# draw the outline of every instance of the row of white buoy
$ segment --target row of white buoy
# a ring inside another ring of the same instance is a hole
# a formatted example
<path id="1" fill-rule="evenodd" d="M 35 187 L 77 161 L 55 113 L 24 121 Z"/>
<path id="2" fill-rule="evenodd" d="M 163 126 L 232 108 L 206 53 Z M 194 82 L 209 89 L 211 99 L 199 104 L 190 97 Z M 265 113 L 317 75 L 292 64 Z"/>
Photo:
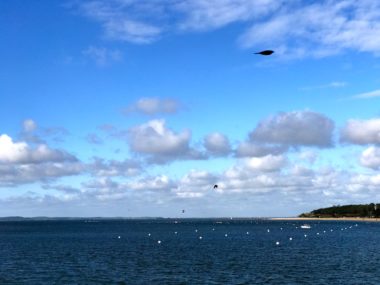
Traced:
<path id="1" fill-rule="evenodd" d="M 341 228 L 341 231 L 345 230 L 353 228 L 352 227 L 352 226 L 348 226 L 350 227 Z M 199 240 L 202 240 L 203 238 L 202 236 L 198 236 Z M 280 242 L 278 241 L 275 242 L 276 245 L 280 245 Z M 293 239 L 293 237 L 289 237 L 289 241 L 292 241 Z M 228 235 L 229 234 L 225 233 L 224 237 L 228 237 Z M 160 244 L 161 244 L 161 240 L 158 240 L 157 243 Z M 179 233 L 176 231 L 173 233 L 177 235 Z M 246 235 L 248 235 L 250 234 L 248 230 L 246 233 Z M 270 233 L 270 229 L 267 229 L 267 232 Z M 316 235 L 320 235 L 319 231 L 318 233 L 317 231 Z M 309 235 L 305 234 L 304 235 L 305 238 Z M 198 229 L 195 229 L 196 234 L 198 231 Z M 149 238 L 151 235 L 151 233 L 148 233 Z M 119 234 L 118 239 L 121 239 L 121 237 Z M 330 232 L 333 232 L 333 229 L 330 229 Z M 326 230 L 323 230 L 323 233 L 326 233 Z M 355 224 L 354 226 L 356 227 L 359 225 Z M 213 231 L 215 231 L 215 228 L 212 228 Z M 280 230 L 283 230 L 283 228 L 280 228 Z M 298 227 L 295 228 L 298 229 Z"/>

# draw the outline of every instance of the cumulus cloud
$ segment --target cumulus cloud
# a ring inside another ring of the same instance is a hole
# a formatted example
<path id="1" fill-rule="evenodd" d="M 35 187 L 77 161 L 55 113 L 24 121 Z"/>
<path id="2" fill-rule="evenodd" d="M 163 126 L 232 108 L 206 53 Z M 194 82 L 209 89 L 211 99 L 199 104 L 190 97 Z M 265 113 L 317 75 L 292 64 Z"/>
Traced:
<path id="1" fill-rule="evenodd" d="M 272 155 L 266 155 L 268 156 L 260 157 L 253 157 L 246 160 L 246 163 L 247 167 L 253 170 L 264 171 L 276 171 L 282 168 L 286 163 L 286 159 L 284 156 L 280 155 L 276 156 Z"/>
<path id="2" fill-rule="evenodd" d="M 65 193 L 65 194 L 72 195 L 80 194 L 81 193 L 80 189 L 79 189 L 75 187 L 65 185 L 57 184 L 59 185 L 49 184 L 45 184 L 41 186 L 41 187 L 46 190 L 54 190 Z"/>
<path id="3" fill-rule="evenodd" d="M 218 156 L 228 155 L 230 153 L 231 149 L 230 143 L 227 137 L 224 135 L 218 132 L 213 132 L 215 133 L 208 134 L 204 139 L 204 145 L 208 152 L 209 152 L 213 155 Z"/>
<path id="4" fill-rule="evenodd" d="M 136 181 L 129 182 L 128 185 L 129 188 L 134 190 L 147 191 L 159 191 L 157 190 L 166 191 L 170 191 L 175 185 L 175 183 L 166 175 L 160 175 L 152 177 L 150 176 L 142 178 Z"/>
<path id="5" fill-rule="evenodd" d="M 148 156 L 149 161 L 156 163 L 164 163 L 172 160 L 181 159 L 201 159 L 205 157 L 198 151 L 191 148 L 189 144 L 190 142 L 191 134 L 189 130 L 184 130 L 178 134 L 172 130 L 167 128 L 164 120 L 152 120 L 147 123 L 129 129 L 128 136 L 128 142 L 132 151 L 138 153 Z"/>
<path id="6" fill-rule="evenodd" d="M 367 144 L 380 144 L 380 119 L 374 118 L 376 119 L 362 120 L 349 120 L 346 124 L 341 131 L 341 141 L 349 143 L 362 145 Z"/>
<path id="7" fill-rule="evenodd" d="M 69 133 L 65 128 L 61 127 L 39 127 L 36 122 L 32 119 L 27 119 L 23 121 L 22 130 L 19 136 L 26 142 L 36 144 L 46 144 L 46 140 L 48 139 L 52 140 L 56 142 L 62 142 Z"/>
<path id="8" fill-rule="evenodd" d="M 96 176 L 102 176 L 106 177 L 115 176 L 120 176 L 129 177 L 138 175 L 142 173 L 142 168 L 139 162 L 131 159 L 127 159 L 123 161 L 111 160 L 105 160 L 101 158 L 95 157 L 93 162 L 88 165 L 88 167 L 91 173 Z"/>
<path id="9" fill-rule="evenodd" d="M 207 171 L 202 170 L 198 170 L 192 169 L 179 180 L 176 187 L 173 191 L 178 198 L 183 198 L 183 199 L 187 198 L 191 199 L 192 198 L 199 198 L 205 196 L 208 192 L 213 191 L 213 185 L 218 182 L 218 176 Z"/>
<path id="10" fill-rule="evenodd" d="M 0 186 L 14 186 L 20 184 L 49 180 L 60 177 L 79 174 L 83 171 L 83 166 L 76 157 L 62 150 L 51 149 L 46 144 L 41 144 L 34 147 L 29 146 L 26 142 L 14 142 L 10 136 L 4 134 L 0 136 Z"/>
<path id="11" fill-rule="evenodd" d="M 324 148 L 325 147 L 330 147 L 333 145 L 332 138 L 334 128 L 334 124 L 332 120 L 321 114 L 310 111 L 297 111 L 288 113 L 282 112 L 260 122 L 250 135 L 250 140 L 253 142 L 275 144 L 279 144 L 291 146 L 312 146 Z"/>
<path id="12" fill-rule="evenodd" d="M 360 158 L 360 162 L 362 166 L 370 168 L 376 170 L 380 168 L 380 148 L 372 146 L 363 151 Z"/>
<path id="13" fill-rule="evenodd" d="M 236 150 L 236 156 L 239 157 L 261 157 L 270 154 L 276 155 L 281 154 L 287 151 L 288 147 L 284 145 L 277 145 L 263 144 L 252 142 L 246 141 L 248 142 L 243 142 L 239 144 Z"/>
<path id="14" fill-rule="evenodd" d="M 119 200 L 124 198 L 131 197 L 138 200 L 142 198 L 143 200 L 152 202 L 152 199 L 163 199 L 170 194 L 171 189 L 175 186 L 174 182 L 166 175 L 158 175 L 156 176 L 148 176 L 124 182 L 113 180 L 109 177 L 101 177 L 82 183 L 82 198 L 94 199 L 102 201 L 111 200 Z"/>
<path id="15" fill-rule="evenodd" d="M 43 144 L 39 145 L 35 148 L 31 148 L 26 142 L 13 142 L 12 138 L 5 134 L 1 134 L 0 137 L 0 163 L 32 163 L 53 162 L 76 161 L 75 157 L 63 151 L 50 149 L 47 145 Z"/>
<path id="16" fill-rule="evenodd" d="M 11 187 L 23 184 L 38 182 L 47 182 L 62 177 L 76 175 L 83 173 L 85 167 L 79 162 L 43 162 L 45 163 L 31 164 L 17 164 L 19 165 L 0 164 L 0 187 L 6 186 Z"/>
<path id="17" fill-rule="evenodd" d="M 146 115 L 169 114 L 175 113 L 179 110 L 180 106 L 179 102 L 176 100 L 168 98 L 156 98 L 142 98 L 140 99 L 125 110 L 126 114 L 137 112 L 142 113 Z"/>

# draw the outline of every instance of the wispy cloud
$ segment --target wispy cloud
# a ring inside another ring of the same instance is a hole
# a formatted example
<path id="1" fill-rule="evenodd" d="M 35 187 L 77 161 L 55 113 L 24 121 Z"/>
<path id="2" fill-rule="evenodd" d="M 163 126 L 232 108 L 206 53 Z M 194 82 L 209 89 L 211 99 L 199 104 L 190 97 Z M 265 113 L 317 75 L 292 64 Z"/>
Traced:
<path id="1" fill-rule="evenodd" d="M 161 27 L 146 22 L 149 16 L 157 15 L 157 8 L 161 5 L 160 2 L 154 4 L 144 1 L 126 1 L 112 0 L 110 1 L 92 1 L 83 3 L 80 5 L 80 9 L 85 16 L 100 23 L 103 29 L 105 37 L 110 39 L 130 42 L 138 44 L 145 44 L 153 42 L 159 37 L 162 32 Z"/>
<path id="2" fill-rule="evenodd" d="M 125 109 L 124 112 L 127 115 L 131 113 L 141 113 L 146 115 L 169 114 L 173 114 L 177 112 L 180 108 L 180 104 L 177 100 L 169 98 L 148 97 L 150 98 L 142 98 L 138 100 L 130 106 Z"/>
<path id="3" fill-rule="evenodd" d="M 282 48 L 284 54 L 302 57 L 310 56 L 317 57 L 324 57 L 341 53 L 347 50 L 354 50 L 362 52 L 369 52 L 380 56 L 380 13 L 378 12 L 380 8 L 380 3 L 373 1 L 320 1 L 307 5 L 296 5 L 288 4 L 286 8 L 273 14 L 273 16 L 263 21 L 255 23 L 240 37 L 239 42 L 243 48 L 248 48 L 265 44 L 277 47 Z"/>
<path id="4" fill-rule="evenodd" d="M 341 81 L 332 81 L 332 82 L 325 84 L 318 85 L 312 86 L 305 86 L 298 89 L 305 91 L 317 89 L 321 89 L 336 88 L 342 88 L 347 86 L 347 82 Z"/>
<path id="5" fill-rule="evenodd" d="M 362 93 L 349 97 L 352 99 L 368 99 L 378 97 L 380 97 L 380 89 L 378 89 L 376 90 L 370 92 Z"/>
<path id="6" fill-rule="evenodd" d="M 110 1 L 97 0 L 79 4 L 83 15 L 101 24 L 105 38 L 139 44 L 146 44 L 154 42 L 163 36 L 191 31 L 203 32 L 218 29 L 234 23 L 243 22 L 250 25 L 249 29 L 242 28 L 238 41 L 239 45 L 243 48 L 266 46 L 276 49 L 276 53 L 288 58 L 317 57 L 324 57 L 338 54 L 348 50 L 352 50 L 380 55 L 380 2 L 374 1 L 357 1 L 347 0 L 308 2 L 303 1 L 243 0 L 234 1 L 230 0 L 208 1 L 203 0 L 163 1 L 110 0 Z"/>
<path id="7" fill-rule="evenodd" d="M 82 52 L 84 56 L 88 57 L 89 58 L 94 61 L 96 65 L 101 66 L 106 66 L 114 62 L 117 62 L 122 60 L 122 55 L 121 51 L 114 49 L 108 49 L 104 47 L 89 46 L 89 47 Z"/>

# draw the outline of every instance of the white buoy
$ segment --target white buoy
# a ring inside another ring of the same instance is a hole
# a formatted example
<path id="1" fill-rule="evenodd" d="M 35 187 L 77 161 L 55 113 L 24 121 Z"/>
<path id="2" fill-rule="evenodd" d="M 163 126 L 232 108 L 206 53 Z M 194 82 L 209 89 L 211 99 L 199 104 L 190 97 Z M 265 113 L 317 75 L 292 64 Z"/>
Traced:
<path id="1" fill-rule="evenodd" d="M 199 239 L 202 240 L 202 236 L 200 236 Z"/>
<path id="2" fill-rule="evenodd" d="M 211 229 L 214 231 L 215 231 L 215 228 Z"/>
<path id="3" fill-rule="evenodd" d="M 305 239 L 307 236 L 307 234 L 304 234 Z"/>
<path id="4" fill-rule="evenodd" d="M 161 241 L 159 240 L 156 242 L 159 244 L 161 244 Z"/>
<path id="5" fill-rule="evenodd" d="M 268 234 L 270 231 L 268 228 L 267 230 Z"/>
<path id="6" fill-rule="evenodd" d="M 329 230 L 332 232 L 333 232 L 333 229 Z"/>
<path id="7" fill-rule="evenodd" d="M 276 245 L 279 245 L 281 243 L 278 241 L 277 240 Z"/>
<path id="8" fill-rule="evenodd" d="M 227 235 L 229 234 L 225 234 L 225 237 L 229 236 Z"/>
<path id="9" fill-rule="evenodd" d="M 148 232 L 148 236 L 151 236 L 150 232 L 149 234 Z"/>
<path id="10" fill-rule="evenodd" d="M 289 240 L 292 241 L 292 237 L 290 237 Z"/>
<path id="11" fill-rule="evenodd" d="M 198 232 L 197 228 L 195 231 L 196 232 Z"/>
<path id="12" fill-rule="evenodd" d="M 177 231 L 175 231 L 174 234 L 177 234 Z"/>
<path id="13" fill-rule="evenodd" d="M 118 236 L 118 239 L 122 238 L 120 237 L 122 236 Z"/>
<path id="14" fill-rule="evenodd" d="M 326 233 L 325 229 L 323 232 L 324 233 Z"/>
<path id="15" fill-rule="evenodd" d="M 319 232 L 316 234 L 319 235 Z"/>
<path id="16" fill-rule="evenodd" d="M 247 235 L 249 235 L 249 232 L 246 232 Z"/>

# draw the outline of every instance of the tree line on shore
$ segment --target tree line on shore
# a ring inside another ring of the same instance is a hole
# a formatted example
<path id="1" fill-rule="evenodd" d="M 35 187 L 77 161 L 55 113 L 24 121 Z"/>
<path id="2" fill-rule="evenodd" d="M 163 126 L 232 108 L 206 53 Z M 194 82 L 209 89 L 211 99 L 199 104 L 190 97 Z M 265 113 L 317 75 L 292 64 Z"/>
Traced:
<path id="1" fill-rule="evenodd" d="M 327 218 L 353 217 L 372 218 L 380 218 L 380 204 L 371 203 L 371 204 L 347 205 L 339 206 L 341 205 L 335 205 L 331 207 L 314 210 L 308 213 L 303 213 L 298 217 Z"/>

